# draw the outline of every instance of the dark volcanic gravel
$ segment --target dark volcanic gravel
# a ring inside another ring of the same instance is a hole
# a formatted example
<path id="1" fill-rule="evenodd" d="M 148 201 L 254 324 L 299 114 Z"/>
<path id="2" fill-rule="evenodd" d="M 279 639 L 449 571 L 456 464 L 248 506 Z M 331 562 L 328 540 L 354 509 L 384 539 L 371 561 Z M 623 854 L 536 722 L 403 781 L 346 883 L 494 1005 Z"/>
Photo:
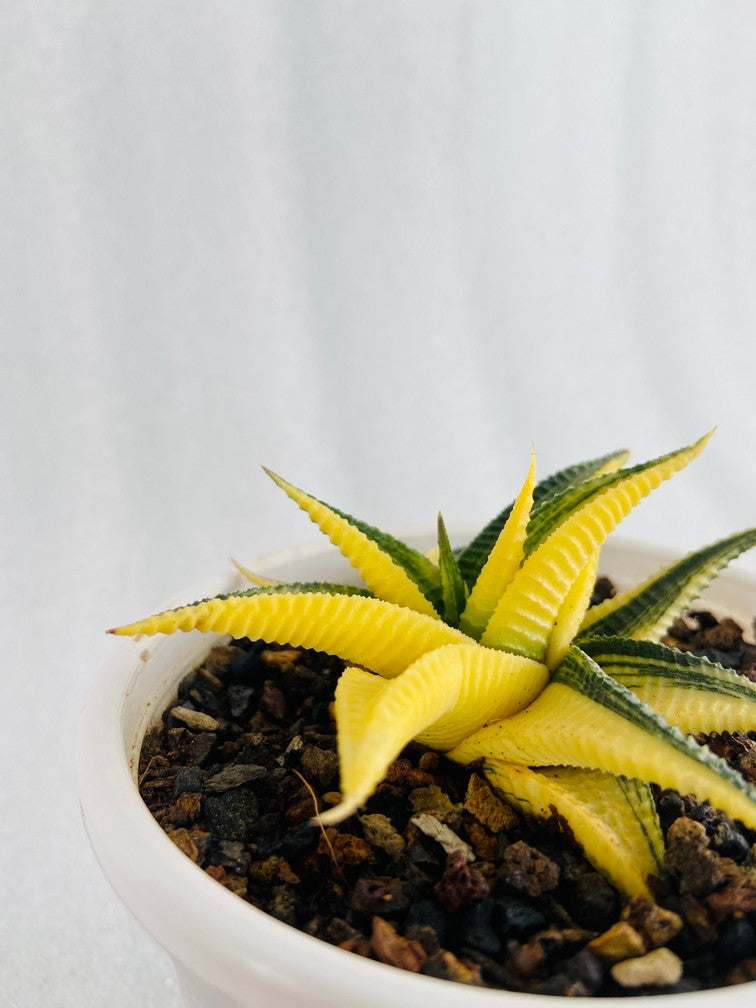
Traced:
<path id="1" fill-rule="evenodd" d="M 140 761 L 140 793 L 157 821 L 183 852 L 222 885 L 282 921 L 343 948 L 409 970 L 468 984 L 561 995 L 630 995 L 687 991 L 756 980 L 756 836 L 705 804 L 668 790 L 657 790 L 657 805 L 667 837 L 667 885 L 659 885 L 657 905 L 637 898 L 628 904 L 588 863 L 555 822 L 528 821 L 502 802 L 479 776 L 413 744 L 403 752 L 362 812 L 324 831 L 310 823 L 312 814 L 338 802 L 338 765 L 331 705 L 342 662 L 325 655 L 244 640 L 216 648 L 180 685 L 176 701 L 145 740 Z M 702 652 L 754 678 L 755 652 L 735 623 L 698 611 L 676 622 L 665 642 Z M 756 732 L 713 734 L 708 744 L 749 779 L 756 782 Z M 612 592 L 610 582 L 599 583 L 597 599 Z"/>

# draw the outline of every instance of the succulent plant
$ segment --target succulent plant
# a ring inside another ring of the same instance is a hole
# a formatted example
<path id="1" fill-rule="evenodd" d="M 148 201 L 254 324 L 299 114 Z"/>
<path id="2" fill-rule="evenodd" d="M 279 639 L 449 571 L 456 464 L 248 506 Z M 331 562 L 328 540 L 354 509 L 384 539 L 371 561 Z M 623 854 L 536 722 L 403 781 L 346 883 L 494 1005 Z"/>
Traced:
<path id="1" fill-rule="evenodd" d="M 747 530 L 688 555 L 636 587 L 589 609 L 601 547 L 607 536 L 644 496 L 696 458 L 711 435 L 694 444 L 641 465 L 622 469 L 628 453 L 617 452 L 567 468 L 537 484 L 534 455 L 518 498 L 461 550 L 453 551 L 441 515 L 438 520 L 438 548 L 426 556 L 393 537 L 314 498 L 274 474 L 268 474 L 350 560 L 367 587 L 318 583 L 278 584 L 249 573 L 255 587 L 162 612 L 110 632 L 130 635 L 202 630 L 316 649 L 337 655 L 348 663 L 338 682 L 335 698 L 342 801 L 319 816 L 321 823 L 335 823 L 351 815 L 368 799 L 401 749 L 413 739 L 464 765 L 478 761 L 496 791 L 530 815 L 560 815 L 591 861 L 625 894 L 650 896 L 649 878 L 662 875 L 664 843 L 649 782 L 695 795 L 756 829 L 756 791 L 723 761 L 690 736 L 700 733 L 756 729 L 756 684 L 734 671 L 659 643 L 663 632 L 726 563 L 756 544 L 756 529 Z"/>

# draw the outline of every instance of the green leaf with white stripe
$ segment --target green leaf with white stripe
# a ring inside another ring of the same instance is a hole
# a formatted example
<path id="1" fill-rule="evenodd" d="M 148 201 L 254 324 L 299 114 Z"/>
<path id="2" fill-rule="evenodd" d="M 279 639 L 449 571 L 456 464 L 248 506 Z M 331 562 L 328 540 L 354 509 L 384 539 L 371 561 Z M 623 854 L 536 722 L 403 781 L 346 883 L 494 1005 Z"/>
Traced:
<path id="1" fill-rule="evenodd" d="M 576 642 L 599 635 L 632 637 L 638 639 L 658 640 L 677 617 L 683 613 L 722 569 L 733 560 L 756 545 L 756 528 L 751 528 L 716 542 L 692 553 L 655 574 L 638 587 L 619 594 L 587 611 Z"/>
<path id="2" fill-rule="evenodd" d="M 599 473 L 613 471 L 624 463 L 628 456 L 628 452 L 623 450 L 613 452 L 603 456 L 570 466 L 551 475 L 538 483 L 534 489 L 533 496 L 534 506 L 544 501 L 568 487 Z M 488 523 L 485 527 L 468 545 L 458 552 L 457 558 L 461 574 L 467 584 L 471 586 L 476 582 L 486 561 L 509 517 L 514 506 L 513 502 Z"/>
<path id="3" fill-rule="evenodd" d="M 756 731 L 756 684 L 737 672 L 706 659 L 650 641 L 638 641 L 622 637 L 597 637 L 582 641 L 580 647 L 607 673 L 632 692 L 644 703 L 687 734 L 709 733 L 715 731 Z"/>

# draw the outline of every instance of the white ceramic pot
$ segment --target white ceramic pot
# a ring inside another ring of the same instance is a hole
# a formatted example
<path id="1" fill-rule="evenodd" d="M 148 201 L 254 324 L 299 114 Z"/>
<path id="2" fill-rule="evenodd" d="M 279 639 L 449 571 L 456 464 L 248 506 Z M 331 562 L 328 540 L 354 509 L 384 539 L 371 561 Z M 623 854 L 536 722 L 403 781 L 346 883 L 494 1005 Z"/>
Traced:
<path id="1" fill-rule="evenodd" d="M 156 824 L 139 796 L 136 783 L 139 750 L 146 730 L 172 699 L 181 678 L 200 662 L 217 638 L 197 632 L 139 639 L 115 639 L 82 719 L 79 758 L 81 801 L 86 829 L 102 869 L 119 897 L 173 960 L 186 1003 L 191 1008 L 443 1008 L 544 1008 L 545 997 L 474 988 L 409 973 L 365 959 L 309 936 L 262 913 L 214 881 L 185 857 Z M 351 569 L 332 546 L 320 544 L 270 555 L 251 564 L 258 572 L 283 580 L 348 580 Z M 622 585 L 634 583 L 676 557 L 664 551 L 620 540 L 607 543 L 600 567 Z M 748 628 L 756 607 L 756 579 L 726 572 L 706 596 L 707 604 L 740 618 Z M 756 1000 L 756 982 L 741 986 L 672 996 L 672 1001 L 683 1008 L 747 1008 Z M 175 605 L 239 588 L 239 576 L 229 572 L 192 587 L 168 605 Z M 594 1008 L 617 1008 L 617 999 L 577 997 L 569 1003 Z M 405 537 L 412 545 L 424 551 L 434 545 L 430 534 Z M 628 998 L 623 1004 L 651 1004 L 651 998 Z M 464 529 L 456 540 L 465 542 Z"/>

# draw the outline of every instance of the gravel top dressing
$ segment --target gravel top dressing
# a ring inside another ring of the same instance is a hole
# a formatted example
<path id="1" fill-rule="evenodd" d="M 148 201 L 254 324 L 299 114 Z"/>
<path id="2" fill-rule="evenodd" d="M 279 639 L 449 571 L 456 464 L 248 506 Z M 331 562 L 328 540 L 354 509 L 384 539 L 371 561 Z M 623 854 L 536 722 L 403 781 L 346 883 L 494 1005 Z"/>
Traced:
<path id="1" fill-rule="evenodd" d="M 639 898 L 626 902 L 590 865 L 557 821 L 528 821 L 502 801 L 472 766 L 459 766 L 413 743 L 400 755 L 364 809 L 333 829 L 310 824 L 312 814 L 338 804 L 338 761 L 331 703 L 343 662 L 319 653 L 243 640 L 215 648 L 200 667 L 185 677 L 161 727 L 145 737 L 140 760 L 139 791 L 154 817 L 181 851 L 221 884 L 279 920 L 340 947 L 401 968 L 468 984 L 547 994 L 620 996 L 689 991 L 756 980 L 756 836 L 707 805 L 668 790 L 655 792 L 665 838 L 667 879 L 656 886 L 657 905 Z M 676 622 L 664 642 L 705 655 L 756 680 L 756 647 L 743 642 L 741 629 L 731 620 L 718 621 L 707 612 L 695 612 Z M 707 735 L 708 745 L 752 782 L 756 781 L 756 732 Z M 612 593 L 611 585 L 601 578 L 598 598 Z"/>

